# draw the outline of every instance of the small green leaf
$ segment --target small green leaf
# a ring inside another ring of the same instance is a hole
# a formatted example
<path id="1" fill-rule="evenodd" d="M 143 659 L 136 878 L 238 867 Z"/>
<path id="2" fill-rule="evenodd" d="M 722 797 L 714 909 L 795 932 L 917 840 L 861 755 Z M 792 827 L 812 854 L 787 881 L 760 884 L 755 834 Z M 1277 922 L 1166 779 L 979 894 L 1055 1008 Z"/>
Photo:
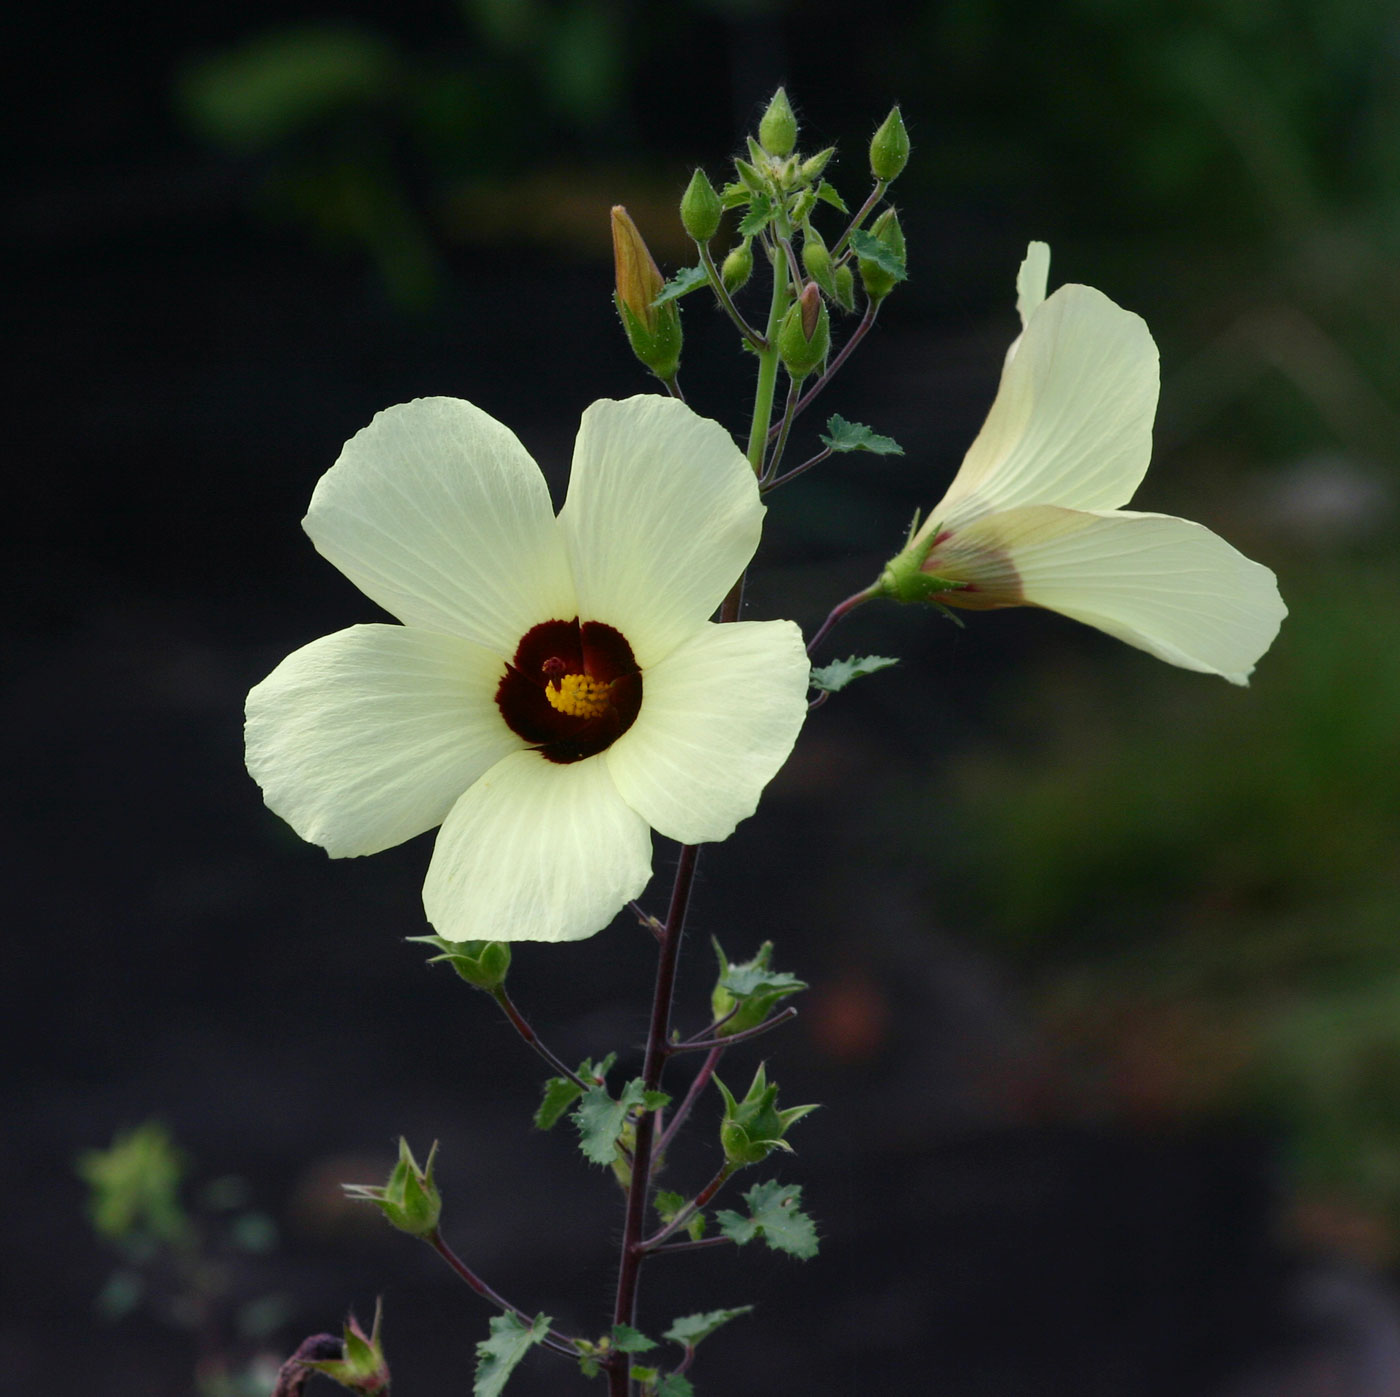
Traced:
<path id="1" fill-rule="evenodd" d="M 726 209 L 734 208 L 747 203 L 751 196 L 751 190 L 743 182 L 734 182 L 724 186 L 720 193 L 721 205 Z"/>
<path id="2" fill-rule="evenodd" d="M 629 1375 L 632 1380 L 641 1382 L 645 1384 L 654 1383 L 659 1376 L 660 1368 L 635 1365 L 630 1368 Z"/>
<path id="3" fill-rule="evenodd" d="M 842 198 L 832 185 L 823 179 L 816 191 L 816 197 L 833 206 L 843 213 L 849 212 Z"/>
<path id="4" fill-rule="evenodd" d="M 658 1190 L 654 1196 L 653 1203 L 658 1215 L 663 1223 L 669 1223 L 684 1205 L 687 1200 L 681 1193 L 665 1190 Z"/>
<path id="5" fill-rule="evenodd" d="M 657 1342 L 642 1334 L 631 1326 L 624 1324 L 615 1324 L 612 1329 L 612 1345 L 614 1349 L 626 1353 L 641 1353 L 657 1347 Z"/>
<path id="6" fill-rule="evenodd" d="M 528 1350 L 543 1339 L 548 1331 L 551 1321 L 549 1316 L 540 1313 L 527 1328 L 513 1313 L 506 1313 L 490 1319 L 490 1338 L 478 1343 L 476 1349 L 478 1359 L 473 1390 L 474 1397 L 498 1397 L 514 1369 Z"/>
<path id="7" fill-rule="evenodd" d="M 641 1078 L 637 1078 L 626 1084 L 619 1100 L 612 1100 L 605 1087 L 594 1087 L 584 1094 L 574 1112 L 574 1120 L 580 1135 L 580 1147 L 584 1155 L 593 1163 L 605 1165 L 612 1163 L 616 1155 L 616 1143 L 631 1112 L 636 1109 L 656 1110 L 669 1103 L 670 1097 L 664 1093 L 645 1091 Z"/>
<path id="8" fill-rule="evenodd" d="M 850 235 L 850 245 L 860 258 L 873 262 L 897 282 L 908 278 L 904 259 L 883 241 L 868 231 L 858 230 Z"/>
<path id="9" fill-rule="evenodd" d="M 694 1397 L 694 1388 L 688 1378 L 678 1373 L 670 1373 L 664 1378 L 657 1390 L 657 1397 Z"/>
<path id="10" fill-rule="evenodd" d="M 852 656 L 812 670 L 810 681 L 811 687 L 821 692 L 836 693 L 855 680 L 899 664 L 898 658 L 870 655 L 860 657 Z"/>
<path id="11" fill-rule="evenodd" d="M 579 1367 L 582 1376 L 589 1379 L 599 1376 L 602 1370 L 596 1359 L 587 1355 L 579 1358 Z"/>
<path id="12" fill-rule="evenodd" d="M 819 439 L 834 452 L 862 451 L 883 455 L 904 455 L 903 449 L 890 437 L 877 434 L 864 424 L 849 421 L 834 413 L 827 421 L 827 434 L 823 434 Z"/>
<path id="13" fill-rule="evenodd" d="M 692 1349 L 721 1326 L 736 1318 L 751 1312 L 754 1306 L 745 1306 L 697 1313 L 676 1319 L 664 1334 L 663 1338 Z"/>
<path id="14" fill-rule="evenodd" d="M 708 282 L 708 276 L 703 266 L 683 268 L 664 286 L 662 290 L 650 303 L 654 307 L 687 294 Z"/>
<path id="15" fill-rule="evenodd" d="M 739 225 L 739 234 L 743 237 L 754 236 L 765 228 L 775 216 L 776 210 L 771 200 L 766 194 L 759 193 L 754 195 L 748 212 Z"/>
<path id="16" fill-rule="evenodd" d="M 562 1077 L 554 1077 L 547 1080 L 544 1090 L 544 1098 L 534 1117 L 534 1125 L 541 1130 L 550 1130 L 568 1109 L 583 1093 L 584 1089 L 569 1079 Z M 577 1074 L 585 1083 L 599 1083 L 605 1080 L 607 1073 L 615 1060 L 615 1054 L 608 1054 L 596 1067 L 589 1058 L 580 1064 Z"/>
<path id="17" fill-rule="evenodd" d="M 744 1196 L 751 1210 L 747 1218 L 729 1209 L 716 1215 L 722 1232 L 741 1246 L 759 1236 L 771 1247 L 806 1260 L 817 1254 L 818 1244 L 815 1223 L 799 1207 L 801 1187 L 771 1181 L 751 1188 Z"/>

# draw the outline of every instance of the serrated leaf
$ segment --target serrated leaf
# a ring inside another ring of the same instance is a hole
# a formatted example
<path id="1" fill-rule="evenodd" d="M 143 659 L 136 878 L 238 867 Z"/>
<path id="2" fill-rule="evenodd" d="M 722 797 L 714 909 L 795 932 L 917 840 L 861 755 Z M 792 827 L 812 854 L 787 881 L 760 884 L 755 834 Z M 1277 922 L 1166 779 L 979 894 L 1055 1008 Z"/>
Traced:
<path id="1" fill-rule="evenodd" d="M 616 1144 L 631 1111 L 639 1107 L 655 1111 L 669 1102 L 670 1098 L 666 1093 L 645 1091 L 642 1080 L 637 1078 L 626 1084 L 618 1100 L 612 1100 L 605 1087 L 596 1087 L 583 1094 L 574 1112 L 573 1118 L 580 1134 L 580 1148 L 587 1159 L 594 1163 L 604 1165 L 612 1163 L 616 1154 Z"/>
<path id="2" fill-rule="evenodd" d="M 694 1387 L 687 1377 L 678 1373 L 672 1373 L 663 1378 L 657 1390 L 657 1397 L 694 1397 Z"/>
<path id="3" fill-rule="evenodd" d="M 683 1346 L 693 1348 L 721 1326 L 736 1318 L 751 1312 L 755 1308 L 751 1305 L 697 1313 L 676 1319 L 662 1337 Z"/>
<path id="4" fill-rule="evenodd" d="M 657 1342 L 642 1334 L 629 1324 L 614 1324 L 612 1331 L 612 1345 L 614 1349 L 626 1353 L 641 1353 L 657 1347 Z"/>
<path id="5" fill-rule="evenodd" d="M 600 1365 L 594 1357 L 587 1355 L 579 1358 L 579 1367 L 582 1376 L 589 1379 L 599 1376 L 602 1370 Z"/>
<path id="6" fill-rule="evenodd" d="M 528 1350 L 544 1338 L 552 1321 L 549 1316 L 540 1313 L 527 1328 L 512 1312 L 493 1317 L 490 1321 L 490 1338 L 476 1344 L 477 1366 L 473 1389 L 474 1397 L 498 1397 L 514 1369 Z"/>
<path id="7" fill-rule="evenodd" d="M 858 657 L 852 656 L 812 670 L 810 680 L 811 687 L 821 692 L 836 693 L 854 681 L 898 664 L 898 658 L 871 655 Z"/>
<path id="8" fill-rule="evenodd" d="M 849 421 L 834 413 L 827 421 L 827 434 L 821 435 L 820 440 L 834 452 L 862 451 L 883 455 L 904 455 L 903 448 L 890 437 L 878 434 L 864 424 Z"/>
<path id="9" fill-rule="evenodd" d="M 667 1190 L 658 1190 L 655 1194 L 653 1200 L 654 1206 L 659 1217 L 663 1223 L 669 1223 L 687 1202 L 683 1194 Z"/>
<path id="10" fill-rule="evenodd" d="M 687 294 L 708 282 L 708 277 L 703 265 L 681 269 L 662 289 L 650 304 L 654 307 Z"/>
<path id="11" fill-rule="evenodd" d="M 816 190 L 816 197 L 833 206 L 843 213 L 847 213 L 848 209 L 844 201 L 832 185 L 823 179 Z"/>
<path id="12" fill-rule="evenodd" d="M 874 262 L 889 275 L 899 282 L 908 278 L 904 259 L 877 237 L 865 230 L 857 230 L 850 235 L 850 245 L 860 258 Z"/>
<path id="13" fill-rule="evenodd" d="M 750 964 L 730 965 L 719 983 L 736 998 L 759 994 L 783 996 L 806 989 L 808 985 L 791 972 L 781 972 Z"/>
<path id="14" fill-rule="evenodd" d="M 568 1109 L 583 1094 L 584 1089 L 569 1079 L 561 1077 L 552 1077 L 545 1082 L 544 1098 L 533 1119 L 534 1126 L 541 1130 L 550 1130 Z M 615 1060 L 615 1054 L 609 1054 L 596 1066 L 587 1058 L 580 1064 L 577 1074 L 585 1083 L 605 1080 L 608 1071 Z"/>
<path id="15" fill-rule="evenodd" d="M 744 1217 L 731 1210 L 720 1211 L 717 1217 L 722 1233 L 741 1246 L 759 1236 L 770 1247 L 807 1260 L 817 1253 L 818 1243 L 815 1224 L 800 1208 L 801 1187 L 771 1181 L 751 1188 L 743 1197 L 750 1207 L 750 1216 Z"/>
<path id="16" fill-rule="evenodd" d="M 720 193 L 721 206 L 725 209 L 732 209 L 748 202 L 751 192 L 743 182 L 733 182 L 724 186 Z"/>
<path id="17" fill-rule="evenodd" d="M 754 195 L 748 212 L 739 225 L 739 234 L 743 237 L 754 236 L 763 230 L 774 218 L 776 211 L 771 200 L 766 194 L 759 193 Z"/>

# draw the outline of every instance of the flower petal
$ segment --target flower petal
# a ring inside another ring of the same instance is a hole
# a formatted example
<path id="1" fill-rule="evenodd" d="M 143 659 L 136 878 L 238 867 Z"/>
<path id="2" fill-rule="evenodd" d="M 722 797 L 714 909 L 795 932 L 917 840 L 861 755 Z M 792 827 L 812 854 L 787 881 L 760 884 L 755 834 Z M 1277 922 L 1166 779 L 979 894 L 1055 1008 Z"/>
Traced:
<path id="1" fill-rule="evenodd" d="M 1017 312 L 1024 329 L 1033 313 L 1046 299 L 1050 261 L 1050 249 L 1046 243 L 1032 240 L 1028 245 L 1026 255 L 1018 270 L 1016 282 L 1017 294 Z"/>
<path id="2" fill-rule="evenodd" d="M 798 627 L 787 621 L 705 624 L 698 633 L 645 673 L 642 707 L 634 725 L 604 754 L 622 795 L 658 831 L 685 844 L 725 839 L 740 820 L 753 813 L 763 789 L 788 757 L 806 713 L 810 667 Z"/>
<path id="3" fill-rule="evenodd" d="M 294 652 L 248 694 L 246 731 L 247 765 L 270 807 L 307 840 L 324 846 L 333 858 L 362 855 L 386 849 L 439 824 L 465 789 L 503 756 L 522 745 L 502 720 L 493 698 L 502 668 L 494 654 L 456 638 L 393 625 L 361 625 L 324 637 Z"/>
<path id="4" fill-rule="evenodd" d="M 1091 513 L 1043 507 L 1009 511 L 984 518 L 963 531 L 963 543 L 1007 555 L 1020 583 L 1023 600 L 1082 621 L 1177 666 L 1218 675 L 1242 685 L 1275 636 L 1286 613 L 1272 571 L 1248 559 L 1204 526 L 1169 516 L 1120 511 Z"/>
<path id="5" fill-rule="evenodd" d="M 712 614 L 757 549 L 763 513 L 753 472 L 725 429 L 673 399 L 639 395 L 628 400 L 595 402 L 585 411 L 577 439 L 567 500 L 559 516 L 571 556 L 581 619 L 603 621 L 623 632 L 644 671 L 689 636 Z"/>
<path id="6" fill-rule="evenodd" d="M 1048 503 L 1078 509 L 1112 509 L 1127 502 L 1147 470 L 1159 383 L 1157 350 L 1144 322 L 1092 288 L 1067 284 L 1032 311 L 1015 353 L 1007 361 L 992 409 L 942 502 L 929 513 L 929 526 L 954 529 L 991 510 Z"/>
<path id="7" fill-rule="evenodd" d="M 320 552 L 371 598 L 410 626 L 459 635 L 508 658 L 526 630 L 543 619 L 573 619 L 575 604 L 566 558 L 543 476 L 512 432 L 469 402 L 442 397 L 420 399 L 382 411 L 345 445 L 337 462 L 319 481 L 303 526 Z"/>
<path id="8" fill-rule="evenodd" d="M 567 764 L 553 764 L 533 750 L 509 755 L 484 775 L 457 802 L 439 832 L 423 892 L 426 914 L 438 933 L 449 940 L 581 940 L 606 926 L 627 901 L 639 895 L 651 877 L 650 832 L 645 820 L 622 799 L 601 756 Z"/>

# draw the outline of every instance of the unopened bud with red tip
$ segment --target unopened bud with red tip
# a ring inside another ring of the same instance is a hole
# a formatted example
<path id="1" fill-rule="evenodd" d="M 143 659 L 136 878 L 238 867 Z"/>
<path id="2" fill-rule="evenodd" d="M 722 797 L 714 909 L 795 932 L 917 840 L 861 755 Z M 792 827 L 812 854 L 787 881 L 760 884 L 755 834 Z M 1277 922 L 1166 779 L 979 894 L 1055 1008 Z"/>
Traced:
<path id="1" fill-rule="evenodd" d="M 674 379 L 679 365 L 682 341 L 679 308 L 673 300 L 658 306 L 653 303 L 664 287 L 665 282 L 640 233 L 624 207 L 612 207 L 611 216 L 616 282 L 615 302 L 630 343 L 638 359 L 659 378 L 668 383 Z"/>
<path id="2" fill-rule="evenodd" d="M 382 1351 L 380 1337 L 382 1314 L 382 1302 L 377 1302 L 373 1327 L 369 1336 L 364 1333 L 353 1314 L 349 1316 L 344 1331 L 341 1357 L 331 1359 L 300 1359 L 301 1366 L 329 1377 L 345 1388 L 364 1397 L 383 1397 L 390 1392 L 390 1373 Z"/>
<path id="3" fill-rule="evenodd" d="M 419 1238 L 429 1239 L 436 1231 L 441 1216 L 442 1200 L 432 1175 L 438 1146 L 434 1141 L 425 1165 L 420 1168 L 405 1140 L 401 1136 L 399 1158 L 385 1186 L 343 1185 L 346 1196 L 375 1203 L 393 1226 Z"/>
<path id="4" fill-rule="evenodd" d="M 793 379 L 805 378 L 825 360 L 830 344 L 829 317 L 820 289 L 815 282 L 807 282 L 799 298 L 788 310 L 779 328 L 777 345 L 783 365 Z"/>
<path id="5" fill-rule="evenodd" d="M 797 121 L 783 87 L 778 87 L 759 125 L 758 137 L 761 147 L 770 155 L 781 157 L 791 154 L 796 144 L 798 129 Z"/>
<path id="6" fill-rule="evenodd" d="M 904 169 L 910 152 L 909 138 L 897 104 L 874 134 L 870 147 L 870 162 L 872 172 L 877 179 L 887 184 L 893 181 Z"/>
<path id="7" fill-rule="evenodd" d="M 697 168 L 681 201 L 680 214 L 682 222 L 687 232 L 698 244 L 708 244 L 718 230 L 722 216 L 722 205 L 718 194 L 702 169 Z"/>
<path id="8" fill-rule="evenodd" d="M 728 253 L 721 266 L 721 279 L 726 291 L 732 295 L 742 288 L 749 280 L 753 272 L 754 262 L 751 239 L 746 238 Z"/>

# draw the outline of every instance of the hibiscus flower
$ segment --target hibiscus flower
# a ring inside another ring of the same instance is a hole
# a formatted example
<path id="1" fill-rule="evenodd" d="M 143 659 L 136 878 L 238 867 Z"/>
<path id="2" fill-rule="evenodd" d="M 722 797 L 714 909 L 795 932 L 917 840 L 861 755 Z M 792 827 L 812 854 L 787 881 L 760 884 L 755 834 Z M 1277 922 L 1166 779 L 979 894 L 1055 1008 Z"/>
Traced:
<path id="1" fill-rule="evenodd" d="M 436 932 L 451 940 L 570 940 L 596 933 L 650 880 L 652 828 L 684 844 L 724 839 L 746 815 L 790 752 L 805 714 L 809 669 L 799 629 L 787 620 L 714 624 L 709 619 L 758 546 L 763 510 L 752 470 L 723 427 L 669 398 L 595 402 L 583 415 L 565 504 L 556 519 L 543 476 L 513 433 L 471 403 L 447 398 L 421 399 L 385 410 L 351 440 L 316 488 L 304 526 L 319 552 L 402 624 L 355 625 L 297 650 L 249 693 L 246 761 L 269 806 L 305 838 L 339 858 L 374 853 L 440 825 L 424 889 L 425 911 Z"/>
<path id="2" fill-rule="evenodd" d="M 884 574 L 879 590 L 904 600 L 926 599 L 971 610 L 1036 605 L 1082 621 L 1173 664 L 1243 684 L 1287 615 L 1273 574 L 1200 525 L 1170 516 L 1121 510 L 1141 482 L 1149 462 L 1159 380 L 1157 349 L 1143 320 L 1088 286 L 1064 285 L 1047 298 L 1049 247 L 1032 242 L 1018 276 L 1018 307 L 1024 331 L 1010 348 L 991 411 L 945 495 Z"/>

